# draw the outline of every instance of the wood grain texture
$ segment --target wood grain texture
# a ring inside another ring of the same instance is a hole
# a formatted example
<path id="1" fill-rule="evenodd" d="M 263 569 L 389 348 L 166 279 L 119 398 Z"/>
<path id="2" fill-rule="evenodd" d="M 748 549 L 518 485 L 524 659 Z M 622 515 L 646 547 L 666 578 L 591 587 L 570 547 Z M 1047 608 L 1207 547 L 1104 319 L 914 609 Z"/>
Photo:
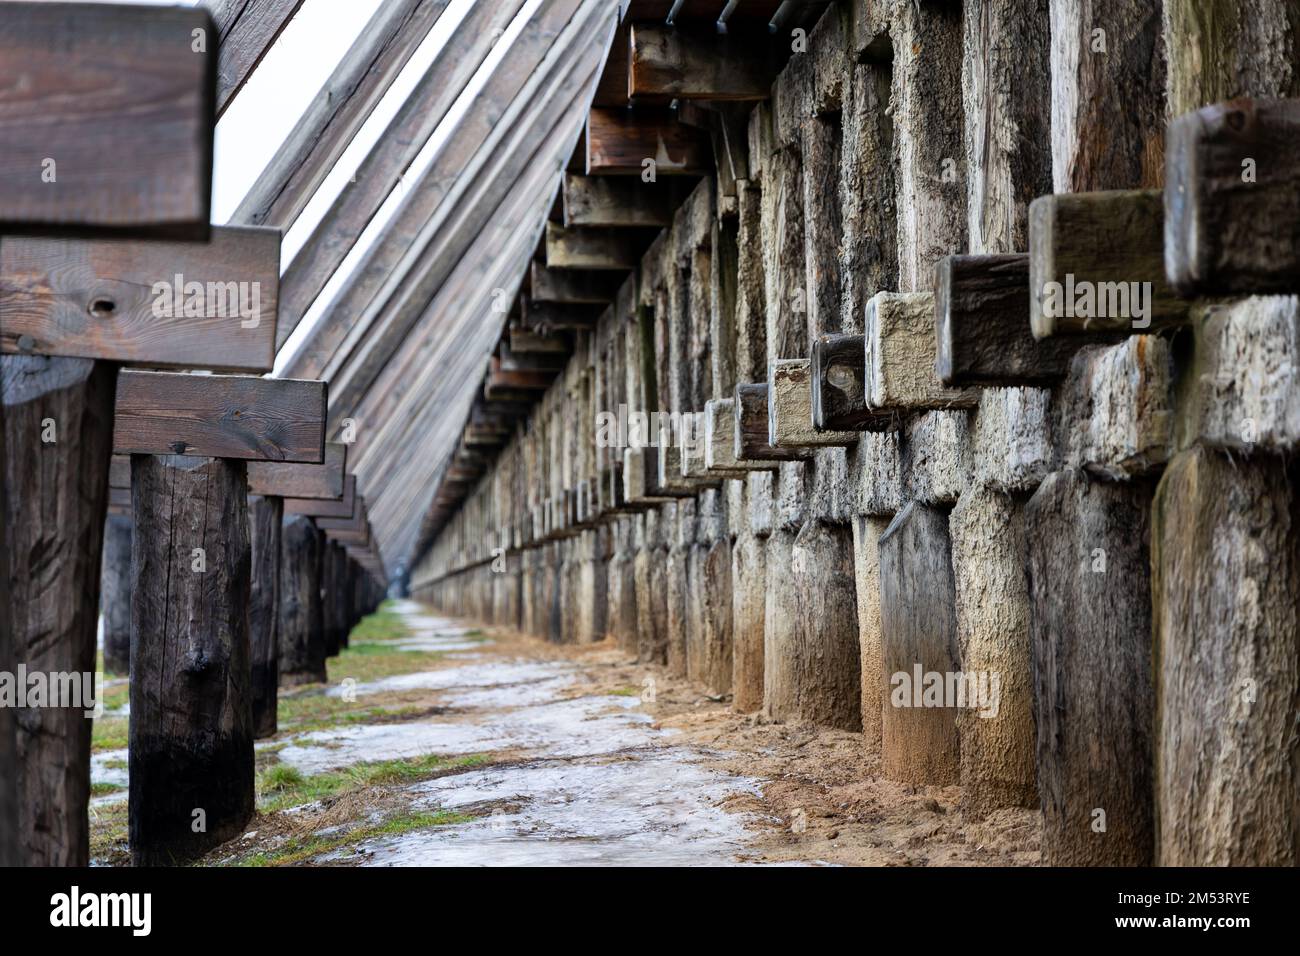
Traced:
<path id="1" fill-rule="evenodd" d="M 278 665 L 279 655 L 278 628 L 279 622 L 281 533 L 284 501 L 279 497 L 250 494 L 248 498 L 251 580 L 249 597 L 250 689 L 253 735 L 257 740 L 272 736 L 278 731 Z"/>
<path id="2" fill-rule="evenodd" d="M 1030 323 L 1036 339 L 1062 334 L 1122 333 L 1152 331 L 1184 324 L 1189 303 L 1178 297 L 1165 279 L 1163 196 L 1159 190 L 1123 190 L 1117 191 L 1044 196 L 1030 204 Z M 1139 314 L 1139 303 L 1145 303 L 1146 314 Z"/>
<path id="3" fill-rule="evenodd" d="M 643 236 L 623 228 L 569 227 L 548 221 L 544 239 L 547 266 L 551 269 L 584 269 L 626 272 L 637 267 L 646 242 Z"/>
<path id="4" fill-rule="evenodd" d="M 251 225 L 268 225 L 288 229 L 446 8 L 448 0 L 390 0 L 380 6 L 298 118 L 292 130 L 242 200 L 231 221 Z"/>
<path id="5" fill-rule="evenodd" d="M 291 498 L 336 499 L 344 493 L 344 482 L 348 446 L 340 442 L 325 442 L 324 462 L 319 464 L 266 461 L 250 461 L 247 468 L 250 494 Z"/>
<path id="6" fill-rule="evenodd" d="M 812 458 L 813 449 L 791 446 L 778 448 L 769 441 L 769 386 L 765 383 L 743 383 L 736 387 L 734 408 L 735 422 L 733 455 L 737 460 L 765 462 L 797 461 Z"/>
<path id="7" fill-rule="evenodd" d="M 135 455 L 132 459 L 133 572 L 129 771 L 129 825 L 132 862 L 136 866 L 173 864 L 196 856 L 242 832 L 254 812 L 254 768 L 249 631 L 250 555 L 245 464 L 184 456 Z M 195 810 L 203 811 L 204 828 L 196 827 Z"/>
<path id="8" fill-rule="evenodd" d="M 793 446 L 797 447 L 846 446 L 857 443 L 858 435 L 853 431 L 831 431 L 815 429 L 812 405 L 812 378 L 810 361 L 806 359 L 783 359 L 770 363 L 768 377 L 768 441 L 775 447 Z"/>
<path id="9" fill-rule="evenodd" d="M 289 687 L 305 683 L 323 682 L 326 678 L 320 580 L 322 539 L 311 519 L 305 516 L 292 516 L 284 519 L 281 534 L 279 645 L 279 685 Z"/>
<path id="10" fill-rule="evenodd" d="M 678 29 L 650 23 L 633 23 L 630 32 L 627 94 L 629 98 L 648 97 L 667 97 L 685 100 L 700 99 L 713 101 L 762 100 L 769 96 L 777 65 L 774 46 L 768 36 Z"/>
<path id="11" fill-rule="evenodd" d="M 285 498 L 283 502 L 284 515 L 305 515 L 311 517 L 334 517 L 345 518 L 353 516 L 356 505 L 356 476 L 349 474 L 344 477 L 342 497 L 335 499 L 301 498 Z"/>
<path id="12" fill-rule="evenodd" d="M 1055 382 L 1066 376 L 1071 358 L 1080 344 L 1063 337 L 1035 340 L 1029 323 L 1030 297 L 1029 255 L 1025 254 L 961 255 L 943 257 L 937 266 L 935 288 L 936 370 L 942 383 L 953 386 L 982 385 L 1008 385 Z"/>
<path id="13" fill-rule="evenodd" d="M 588 176 L 565 173 L 562 186 L 563 221 L 564 227 L 662 227 L 671 224 L 673 211 L 683 197 L 678 186 L 683 181 L 673 176 L 661 182 L 646 182 L 639 178 Z"/>
<path id="14" fill-rule="evenodd" d="M 1176 117 L 1169 125 L 1164 208 L 1164 266 L 1170 285 L 1184 296 L 1300 292 L 1300 166 L 1293 147 L 1300 132 L 1300 100 L 1237 99 Z"/>
<path id="15" fill-rule="evenodd" d="M 862 335 L 832 333 L 819 336 L 813 342 L 809 368 L 812 426 L 818 430 L 834 431 L 881 430 L 893 424 L 893 416 L 867 407 L 865 396 L 865 341 Z"/>
<path id="16" fill-rule="evenodd" d="M 219 41 L 216 84 L 217 117 L 221 116 L 302 5 L 303 0 L 208 0 L 219 31 L 214 35 Z"/>
<path id="17" fill-rule="evenodd" d="M 6 3 L 4 31 L 0 31 L 0 88 L 8 91 L 0 106 L 0 232 L 70 231 L 79 234 L 166 235 L 200 241 L 208 235 L 211 182 L 215 44 L 206 54 L 192 52 L 192 30 L 213 31 L 210 18 L 203 10 L 76 3 Z"/>
<path id="18" fill-rule="evenodd" d="M 598 271 L 580 271 L 553 269 L 534 261 L 531 267 L 531 289 L 530 304 L 558 303 L 565 305 L 606 305 L 615 299 L 623 279 L 621 274 Z M 536 319 L 530 318 L 530 325 L 538 324 Z"/>
<path id="19" fill-rule="evenodd" d="M 1160 187 L 1162 183 L 1166 72 L 1166 56 L 1160 5 L 1143 0 L 1059 0 L 1050 4 L 1053 192 L 1059 193 Z"/>
<path id="20" fill-rule="evenodd" d="M 1300 859 L 1300 740 L 1293 731 L 1300 696 L 1300 552 L 1296 527 L 1300 512 L 1292 466 L 1270 454 L 1235 460 L 1213 450 L 1195 447 L 1174 457 L 1159 485 L 1152 514 L 1153 650 L 1156 694 L 1155 739 L 1156 864 L 1166 866 L 1295 866 Z"/>
<path id="21" fill-rule="evenodd" d="M 882 726 L 882 771 L 887 778 L 913 784 L 950 785 L 959 781 L 959 747 L 956 706 L 916 706 L 916 671 L 946 675 L 959 671 L 954 581 L 947 515 L 939 509 L 914 502 L 902 509 L 879 539 L 880 595 L 884 675 L 887 697 Z"/>
<path id="22" fill-rule="evenodd" d="M 279 281 L 280 237 L 278 230 L 213 226 L 208 242 L 7 237 L 0 243 L 0 311 L 5 319 L 0 335 L 0 351 L 109 359 L 129 364 L 264 372 L 273 367 Z"/>
<path id="23" fill-rule="evenodd" d="M 1093 480 L 1077 469 L 1051 473 L 1026 505 L 1025 518 L 1037 739 L 1036 766 L 1043 813 L 1043 860 L 1046 865 L 1143 866 L 1152 863 L 1154 836 L 1152 757 L 1152 728 L 1155 710 L 1151 670 L 1150 483 L 1138 480 L 1122 484 Z"/>
<path id="24" fill-rule="evenodd" d="M 655 176 L 704 175 L 712 170 L 712 145 L 707 133 L 677 121 L 670 111 L 651 108 L 633 110 L 594 108 L 589 115 L 586 131 L 587 154 L 584 173 L 588 175 L 642 175 L 646 168 L 644 160 L 653 160 Z"/>
<path id="25" fill-rule="evenodd" d="M 103 663 L 106 674 L 125 675 L 129 673 L 132 578 L 131 553 L 132 526 L 130 516 L 109 514 L 105 524 L 100 587 L 100 609 L 103 619 Z"/>
<path id="26" fill-rule="evenodd" d="M 106 502 L 114 368 L 85 359 L 5 356 L 0 357 L 0 390 L 4 424 L 5 550 L 8 565 L 9 627 L 14 665 L 23 664 L 29 672 L 92 674 L 95 668 L 99 577 Z M 29 707 L 15 711 L 17 747 L 13 762 L 0 768 L 0 777 L 16 780 L 18 803 L 17 850 L 23 865 L 85 866 L 89 857 L 90 724 L 79 707 Z"/>
<path id="27" fill-rule="evenodd" d="M 865 394 L 868 407 L 879 410 L 907 409 L 914 410 L 973 406 L 978 400 L 977 390 L 945 387 L 939 378 L 935 366 L 937 336 L 934 320 L 934 297 L 932 293 L 901 293 L 880 292 L 869 301 L 865 318 Z"/>
<path id="28" fill-rule="evenodd" d="M 120 454 L 182 454 L 222 458 L 315 463 L 323 462 L 326 383 L 238 376 L 211 376 L 174 373 L 131 371 L 118 376 L 113 450 Z"/>

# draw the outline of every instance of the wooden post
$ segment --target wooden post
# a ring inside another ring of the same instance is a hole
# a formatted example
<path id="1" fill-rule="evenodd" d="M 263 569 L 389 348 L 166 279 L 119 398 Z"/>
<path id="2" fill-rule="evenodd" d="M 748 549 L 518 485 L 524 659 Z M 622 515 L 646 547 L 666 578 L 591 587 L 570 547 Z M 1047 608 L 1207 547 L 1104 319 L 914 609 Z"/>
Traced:
<path id="1" fill-rule="evenodd" d="M 1170 866 L 1295 866 L 1300 860 L 1300 816 L 1295 812 L 1300 785 L 1300 747 L 1295 734 L 1295 703 L 1300 693 L 1300 538 L 1295 531 L 1300 515 L 1294 467 L 1267 453 L 1239 459 L 1196 445 L 1173 459 L 1159 485 L 1152 514 L 1152 591 L 1154 602 L 1156 864 Z"/>
<path id="2" fill-rule="evenodd" d="M 248 628 L 250 557 L 245 463 L 186 456 L 135 456 L 132 460 L 134 594 L 132 604 L 130 763 L 130 846 L 134 865 L 170 864 L 199 854 L 239 833 L 252 816 L 254 763 Z"/>
<path id="3" fill-rule="evenodd" d="M 281 533 L 284 500 L 276 496 L 250 495 L 248 500 L 251 574 L 249 613 L 252 723 L 254 736 L 259 739 L 275 735 L 277 730 L 279 646 L 278 626 L 280 613 Z"/>
<path id="4" fill-rule="evenodd" d="M 131 571 L 131 551 L 132 525 L 129 515 L 109 514 L 105 522 L 101 575 L 100 602 L 103 619 L 103 659 L 105 672 L 120 675 L 129 675 L 132 576 Z"/>
<path id="5" fill-rule="evenodd" d="M 6 355 L 0 358 L 0 386 L 4 405 L 6 514 L 4 549 L 8 558 L 14 658 L 32 672 L 94 674 L 99 577 L 111 450 L 114 367 L 85 359 Z M 90 706 L 60 707 L 30 707 L 17 713 L 17 765 L 0 768 L 0 775 L 17 780 L 19 849 L 24 863 L 51 866 L 84 866 L 88 863 L 89 842 L 87 818 L 91 721 L 82 713 Z"/>
<path id="6" fill-rule="evenodd" d="M 325 650 L 320 591 L 320 536 L 311 518 L 298 515 L 283 519 L 281 536 L 279 645 L 279 685 L 287 686 L 326 681 Z"/>
<path id="7" fill-rule="evenodd" d="M 947 515 L 937 508 L 913 501 L 900 511 L 879 541 L 881 622 L 883 638 L 882 658 L 889 696 L 882 727 L 882 771 L 887 778 L 914 784 L 949 785 L 959 781 L 959 751 L 955 704 L 940 694 L 926 693 L 936 679 L 942 689 L 950 675 L 959 671 L 954 586 Z"/>
<path id="8" fill-rule="evenodd" d="M 1028 503 L 1025 514 L 1037 738 L 1037 773 L 1043 811 L 1043 859 L 1047 865 L 1149 866 L 1153 857 L 1152 726 L 1155 707 L 1151 674 L 1151 591 L 1149 550 L 1151 486 L 1141 478 L 1125 483 L 1097 481 L 1073 469 L 1051 473 Z"/>

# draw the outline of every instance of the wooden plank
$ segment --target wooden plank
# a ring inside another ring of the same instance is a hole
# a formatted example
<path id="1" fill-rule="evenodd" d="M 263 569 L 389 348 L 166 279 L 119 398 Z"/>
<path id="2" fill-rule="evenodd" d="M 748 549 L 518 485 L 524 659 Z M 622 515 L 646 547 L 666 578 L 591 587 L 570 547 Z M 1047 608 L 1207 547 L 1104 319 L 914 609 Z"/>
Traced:
<path id="1" fill-rule="evenodd" d="M 902 293 L 880 292 L 868 302 L 865 320 L 865 390 L 868 407 L 881 410 L 900 409 L 918 410 L 954 407 L 971 407 L 979 401 L 976 389 L 949 388 L 943 385 L 935 371 L 936 335 L 934 320 L 934 296 L 930 293 Z"/>
<path id="2" fill-rule="evenodd" d="M 572 350 L 571 341 L 564 335 L 542 333 L 524 328 L 510 328 L 508 341 L 511 351 L 517 354 L 540 354 L 560 356 L 567 356 Z"/>
<path id="3" fill-rule="evenodd" d="M 710 137 L 705 132 L 678 122 L 670 111 L 657 109 L 617 110 L 596 108 L 590 110 L 586 132 L 587 144 L 586 175 L 627 175 L 644 176 L 652 165 L 656 179 L 660 175 L 704 175 L 712 170 L 712 153 Z"/>
<path id="4" fill-rule="evenodd" d="M 1155 706 L 1151 676 L 1151 590 L 1149 546 L 1152 488 L 1141 479 L 1124 483 L 1097 481 L 1074 469 L 1050 474 L 1026 506 L 1025 516 L 1037 740 L 1036 763 L 1043 813 L 1043 860 L 1046 865 L 1150 866 L 1154 834 L 1152 779 L 1152 723 Z"/>
<path id="5" fill-rule="evenodd" d="M 589 176 L 565 173 L 562 186 L 563 224 L 567 227 L 608 227 L 612 228 L 663 227 L 671 224 L 674 210 L 683 198 L 679 185 L 683 180 L 672 176 L 661 182 L 646 182 L 640 178 Z"/>
<path id="6" fill-rule="evenodd" d="M 1300 133 L 1300 100 L 1238 100 L 1210 106 L 1177 118 L 1169 124 L 1165 193 L 1164 263 L 1171 285 L 1186 296 L 1299 292 L 1300 286 L 1300 163 L 1293 147 Z"/>
<path id="7" fill-rule="evenodd" d="M 1030 305 L 1030 271 L 1028 254 L 962 255 L 944 257 L 938 264 L 935 290 L 936 370 L 942 383 L 952 386 L 986 385 L 1016 385 L 1057 382 L 1067 374 L 1071 358 L 1080 345 L 1066 337 L 1035 339 L 1028 321 Z"/>
<path id="8" fill-rule="evenodd" d="M 1034 336 L 1041 339 L 1052 335 L 1152 331 L 1185 323 L 1189 304 L 1176 295 L 1165 279 L 1163 198 L 1160 190 L 1120 190 L 1120 191 L 1041 196 L 1029 206 L 1031 321 Z"/>
<path id="9" fill-rule="evenodd" d="M 659 24 L 633 23 L 630 32 L 628 76 L 628 96 L 634 99 L 647 96 L 724 101 L 756 101 L 768 98 L 779 64 L 776 48 L 767 34 L 755 35 L 732 31 L 725 34 L 671 28 Z"/>
<path id="10" fill-rule="evenodd" d="M 105 522 L 100 584 L 100 608 L 103 620 L 103 660 L 105 672 L 125 676 L 129 674 L 130 643 L 130 625 L 132 588 L 131 549 L 132 523 L 128 514 L 110 514 Z"/>
<path id="11" fill-rule="evenodd" d="M 736 425 L 735 398 L 709 400 L 703 413 L 704 431 L 703 465 L 709 473 L 724 474 L 740 471 L 776 471 L 780 465 L 776 462 L 737 459 L 735 452 L 735 431 Z"/>
<path id="12" fill-rule="evenodd" d="M 209 36 L 218 36 L 219 44 L 216 83 L 217 118 L 221 116 L 301 6 L 304 0 L 209 0 L 205 5 L 211 8 L 218 32 Z"/>
<path id="13" fill-rule="evenodd" d="M 923 703 L 925 674 L 949 675 L 959 671 L 960 652 L 957 645 L 956 598 L 947 515 L 941 509 L 912 501 L 895 518 L 879 540 L 880 598 L 884 675 L 888 689 L 882 729 L 882 772 L 887 778 L 917 785 L 952 785 L 959 781 L 959 749 L 955 702 L 944 699 Z"/>
<path id="14" fill-rule="evenodd" d="M 545 242 L 546 265 L 550 269 L 616 270 L 624 272 L 638 267 L 648 238 L 624 228 L 566 227 L 549 221 L 546 225 Z"/>
<path id="15" fill-rule="evenodd" d="M 356 475 L 346 475 L 344 479 L 344 490 L 342 496 L 336 499 L 292 498 L 284 498 L 284 515 L 305 515 L 311 517 L 351 517 L 355 511 L 356 491 Z"/>
<path id="16" fill-rule="evenodd" d="M 336 499 L 344 493 L 344 481 L 348 445 L 338 442 L 325 442 L 324 462 L 319 464 L 271 461 L 250 461 L 247 468 L 250 494 L 302 499 Z"/>
<path id="17" fill-rule="evenodd" d="M 193 30 L 215 35 L 206 11 L 192 9 L 68 3 L 6 3 L 0 43 L 0 140 L 0 233 L 64 231 L 148 235 L 203 240 L 209 231 L 215 48 L 196 54 L 191 47 Z"/>
<path id="18" fill-rule="evenodd" d="M 206 457 L 320 463 L 324 460 L 324 428 L 327 392 L 326 383 L 239 376 L 214 376 L 159 372 L 123 371 L 118 378 L 113 450 L 120 454 L 160 455 L 177 454 Z"/>
<path id="19" fill-rule="evenodd" d="M 594 271 L 582 271 L 551 269 L 534 260 L 531 267 L 532 294 L 529 303 L 557 303 L 567 305 L 606 305 L 614 301 L 624 278 L 622 274 Z M 534 324 L 530 313 L 530 325 Z"/>
<path id="20" fill-rule="evenodd" d="M 254 813 L 254 762 L 249 647 L 250 559 L 245 468 L 243 462 L 178 456 L 138 455 L 132 460 L 135 589 L 132 605 L 129 760 L 129 833 L 133 866 L 168 865 L 197 856 L 240 833 Z M 194 827 L 194 808 L 202 808 L 205 827 Z M 194 573 L 201 558 L 203 573 Z"/>
<path id="21" fill-rule="evenodd" d="M 0 312 L 5 318 L 0 333 L 0 351 L 106 359 L 126 363 L 221 370 L 270 371 L 273 366 L 279 281 L 280 233 L 276 229 L 213 227 L 208 242 L 7 237 L 0 245 Z"/>
<path id="22" fill-rule="evenodd" d="M 522 0 L 506 0 L 491 4 L 474 4 L 433 60 L 423 76 L 357 170 L 354 180 L 347 182 L 285 271 L 282 312 L 277 348 L 282 346 L 392 191 L 490 51 L 494 42 L 522 5 Z M 361 306 L 355 302 L 339 309 L 343 317 L 355 316 Z M 349 284 L 346 289 L 362 294 L 360 287 Z M 329 333 L 337 321 L 320 331 Z"/>
<path id="23" fill-rule="evenodd" d="M 298 121 L 232 216 L 232 222 L 253 225 L 272 225 L 287 231 L 448 5 L 446 0 L 389 0 L 379 6 L 327 80 L 299 116 Z"/>

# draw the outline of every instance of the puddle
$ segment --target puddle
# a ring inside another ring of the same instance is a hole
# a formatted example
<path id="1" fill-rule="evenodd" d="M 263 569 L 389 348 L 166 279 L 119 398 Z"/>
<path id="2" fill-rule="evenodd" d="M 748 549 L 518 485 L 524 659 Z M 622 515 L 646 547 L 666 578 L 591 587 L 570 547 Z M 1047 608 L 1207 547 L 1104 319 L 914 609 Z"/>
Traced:
<path id="1" fill-rule="evenodd" d="M 365 843 L 342 857 L 360 850 L 368 866 L 512 866 L 707 865 L 734 864 L 746 846 L 745 824 L 751 815 L 725 812 L 719 805 L 733 795 L 758 792 L 759 781 L 709 770 L 694 762 L 692 752 L 678 748 L 655 748 L 616 762 L 591 758 L 571 762 L 548 761 L 472 771 L 416 785 L 416 808 L 457 810 L 499 801 L 506 807 L 470 824 L 434 828 Z"/>

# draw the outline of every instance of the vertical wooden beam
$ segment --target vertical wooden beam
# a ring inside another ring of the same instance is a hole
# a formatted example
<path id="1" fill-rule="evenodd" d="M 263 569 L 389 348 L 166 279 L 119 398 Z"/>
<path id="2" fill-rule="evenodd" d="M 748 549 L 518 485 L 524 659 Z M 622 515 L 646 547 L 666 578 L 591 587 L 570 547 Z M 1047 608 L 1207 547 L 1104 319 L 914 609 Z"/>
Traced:
<path id="1" fill-rule="evenodd" d="M 29 672 L 94 674 L 99 576 L 107 498 L 115 369 L 88 359 L 6 356 L 0 358 L 0 377 L 5 437 L 4 483 L 7 491 L 4 523 L 14 660 L 25 665 Z M 16 713 L 16 763 L 0 767 L 0 777 L 16 780 L 18 803 L 17 834 L 21 860 L 28 865 L 85 866 L 89 860 L 87 811 L 90 785 L 89 761 L 91 722 L 82 713 L 89 707 L 28 707 Z"/>
<path id="2" fill-rule="evenodd" d="M 312 520 L 305 516 L 291 516 L 283 520 L 281 534 L 279 644 L 279 686 L 292 686 L 326 680 L 324 634 L 322 627 L 320 585 L 320 537 Z"/>
<path id="3" fill-rule="evenodd" d="M 130 847 L 134 865 L 171 864 L 197 855 L 241 832 L 254 810 L 254 763 L 248 625 L 250 554 L 248 531 L 246 467 L 242 461 L 137 455 L 132 458 L 133 568 L 130 752 Z"/>
<path id="4" fill-rule="evenodd" d="M 277 496 L 250 495 L 248 501 L 251 560 L 251 581 L 249 611 L 252 722 L 254 736 L 259 739 L 275 735 L 277 730 L 278 702 L 277 696 L 279 651 L 278 632 L 280 608 L 281 530 L 283 518 L 283 499 Z"/>
<path id="5" fill-rule="evenodd" d="M 103 620 L 103 662 L 105 672 L 126 676 L 129 672 L 132 580 L 131 549 L 132 525 L 129 515 L 109 514 L 105 524 L 101 574 L 100 603 Z"/>

